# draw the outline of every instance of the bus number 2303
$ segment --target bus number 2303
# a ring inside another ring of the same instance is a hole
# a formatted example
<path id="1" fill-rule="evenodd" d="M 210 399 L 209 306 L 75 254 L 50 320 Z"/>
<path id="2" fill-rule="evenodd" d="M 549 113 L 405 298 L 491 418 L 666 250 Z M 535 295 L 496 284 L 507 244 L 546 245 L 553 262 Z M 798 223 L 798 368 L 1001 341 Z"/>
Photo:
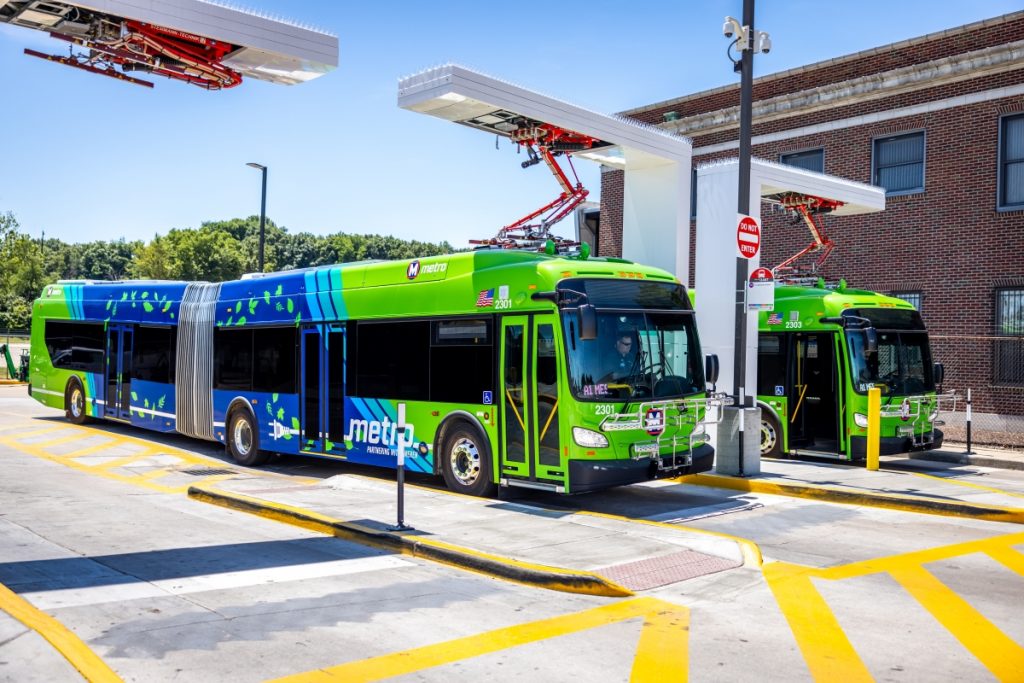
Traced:
<path id="1" fill-rule="evenodd" d="M 786 321 L 785 326 L 786 329 L 802 329 L 802 321 L 797 321 Z"/>

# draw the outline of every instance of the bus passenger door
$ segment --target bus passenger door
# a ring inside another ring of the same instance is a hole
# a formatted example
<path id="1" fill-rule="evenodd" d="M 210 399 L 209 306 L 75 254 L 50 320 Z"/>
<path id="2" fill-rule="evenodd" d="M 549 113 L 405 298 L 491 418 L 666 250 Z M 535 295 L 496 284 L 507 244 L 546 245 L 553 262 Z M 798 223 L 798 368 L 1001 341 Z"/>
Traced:
<path id="1" fill-rule="evenodd" d="M 107 349 L 105 370 L 106 388 L 104 399 L 104 416 L 126 420 L 130 418 L 133 329 L 130 325 L 111 324 L 107 329 Z"/>
<path id="2" fill-rule="evenodd" d="M 301 350 L 300 451 L 327 454 L 341 454 L 344 450 L 344 420 L 343 411 L 345 391 L 345 327 L 340 324 L 318 324 L 301 328 Z"/>
<path id="3" fill-rule="evenodd" d="M 531 456 L 536 459 L 534 471 L 538 477 L 564 479 L 564 471 L 561 467 L 558 410 L 559 403 L 558 384 L 558 359 L 556 335 L 557 316 L 552 314 L 534 315 L 532 342 L 532 362 L 536 401 L 534 406 L 533 417 L 535 449 Z"/>
<path id="4" fill-rule="evenodd" d="M 531 412 L 527 410 L 527 347 L 530 316 L 506 316 L 501 318 L 501 368 L 499 381 L 501 400 L 500 476 L 511 475 L 526 478 L 531 474 L 527 455 L 530 447 L 528 437 Z"/>
<path id="5" fill-rule="evenodd" d="M 794 370 L 793 395 L 790 400 L 793 407 L 790 417 L 790 446 L 806 450 L 820 451 L 829 454 L 839 453 L 839 428 L 837 388 L 836 349 L 832 333 L 801 332 L 793 335 Z"/>
<path id="6" fill-rule="evenodd" d="M 557 318 L 554 314 L 522 316 L 507 316 L 502 318 L 501 375 L 499 379 L 502 394 L 501 441 L 500 469 L 502 475 L 533 480 L 554 478 L 561 479 L 559 446 L 558 403 L 558 359 L 556 334 Z"/>

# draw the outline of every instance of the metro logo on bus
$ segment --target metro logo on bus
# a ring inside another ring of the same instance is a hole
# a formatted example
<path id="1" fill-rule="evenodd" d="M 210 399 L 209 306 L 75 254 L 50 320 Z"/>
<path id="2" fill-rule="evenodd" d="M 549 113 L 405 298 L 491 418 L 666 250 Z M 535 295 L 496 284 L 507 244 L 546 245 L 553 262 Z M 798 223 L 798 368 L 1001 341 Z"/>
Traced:
<path id="1" fill-rule="evenodd" d="M 760 227 L 756 219 L 751 216 L 739 214 L 738 217 L 737 240 L 738 252 L 740 256 L 748 259 L 753 258 L 758 255 L 760 246 L 760 236 L 761 232 Z"/>
<path id="2" fill-rule="evenodd" d="M 409 265 L 407 269 L 407 279 L 411 280 L 415 279 L 418 275 L 420 271 L 420 260 L 413 260 Z"/>
<path id="3" fill-rule="evenodd" d="M 647 433 L 652 436 L 659 436 L 665 431 L 665 413 L 663 409 L 651 408 L 647 410 L 644 419 L 644 427 Z"/>

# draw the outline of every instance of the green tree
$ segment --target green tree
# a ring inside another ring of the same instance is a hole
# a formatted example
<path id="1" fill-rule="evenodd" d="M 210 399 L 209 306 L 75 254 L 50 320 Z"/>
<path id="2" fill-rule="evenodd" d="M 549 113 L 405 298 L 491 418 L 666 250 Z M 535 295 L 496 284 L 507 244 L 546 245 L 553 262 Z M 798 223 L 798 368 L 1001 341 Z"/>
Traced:
<path id="1" fill-rule="evenodd" d="M 166 239 L 169 247 L 172 277 L 184 280 L 200 280 L 214 282 L 236 279 L 244 272 L 244 260 L 240 251 L 239 242 L 226 231 L 205 227 L 198 230 L 171 230 Z"/>
<path id="2" fill-rule="evenodd" d="M 177 276 L 173 271 L 171 247 L 168 239 L 156 234 L 149 244 L 141 244 L 136 250 L 129 268 L 132 277 L 144 279 L 155 279 L 160 280 L 173 279 Z"/>

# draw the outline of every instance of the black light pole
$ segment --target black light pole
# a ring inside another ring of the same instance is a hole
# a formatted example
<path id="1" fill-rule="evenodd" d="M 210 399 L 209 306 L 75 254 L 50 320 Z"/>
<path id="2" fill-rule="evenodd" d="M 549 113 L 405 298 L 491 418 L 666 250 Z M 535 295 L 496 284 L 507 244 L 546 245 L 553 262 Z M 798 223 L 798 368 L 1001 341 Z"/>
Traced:
<path id="1" fill-rule="evenodd" d="M 734 63 L 734 69 L 741 73 L 738 183 L 738 214 L 750 215 L 750 195 L 753 57 L 754 51 L 762 49 L 761 38 L 754 27 L 754 0 L 743 0 L 742 23 L 736 43 L 742 47 L 739 61 Z M 740 412 L 738 416 L 739 428 L 737 442 L 739 450 L 738 467 L 738 476 L 744 476 L 744 409 L 752 405 L 750 396 L 745 386 L 747 329 L 746 293 L 749 262 L 745 257 L 737 256 L 735 275 L 735 332 L 733 397 Z M 726 27 L 736 20 L 726 19 Z M 762 47 L 766 52 L 770 46 L 769 42 Z"/>
<path id="2" fill-rule="evenodd" d="M 264 270 L 264 252 L 265 230 L 266 197 L 267 183 L 267 167 L 263 165 L 253 162 L 248 162 L 247 166 L 260 170 L 262 173 L 262 188 L 261 203 L 260 224 L 258 257 L 258 271 L 262 273 Z"/>

